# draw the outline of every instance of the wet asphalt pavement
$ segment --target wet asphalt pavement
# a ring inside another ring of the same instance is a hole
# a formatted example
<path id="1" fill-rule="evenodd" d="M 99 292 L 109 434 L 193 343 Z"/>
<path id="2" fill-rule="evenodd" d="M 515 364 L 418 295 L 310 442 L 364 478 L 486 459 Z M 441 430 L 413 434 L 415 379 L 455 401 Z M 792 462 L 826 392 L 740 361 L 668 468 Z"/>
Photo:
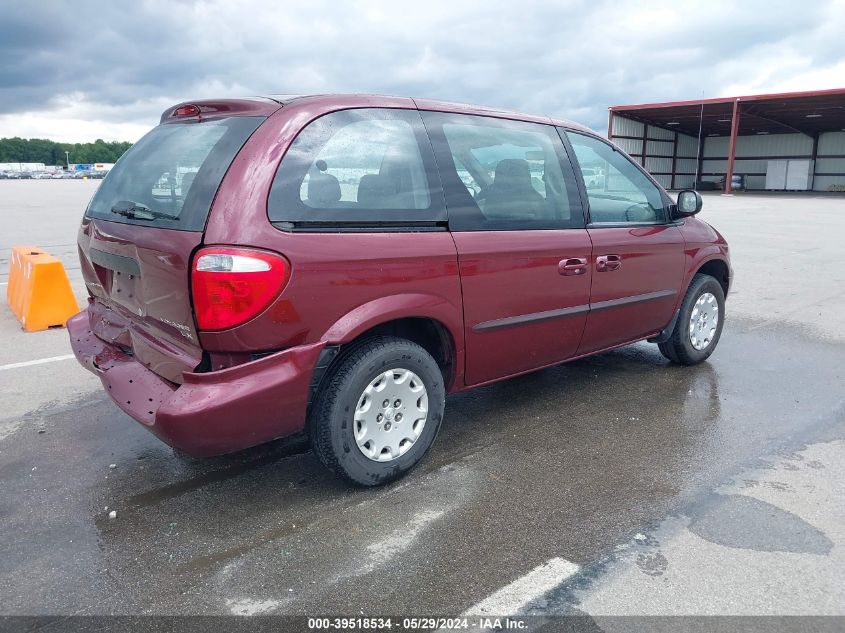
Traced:
<path id="1" fill-rule="evenodd" d="M 285 441 L 230 457 L 200 462 L 183 462 L 98 393 L 66 407 L 36 413 L 0 454 L 0 478 L 3 484 L 0 586 L 5 610 L 14 613 L 227 613 L 239 606 L 288 612 L 458 613 L 549 558 L 562 556 L 581 565 L 709 494 L 712 488 L 762 455 L 790 450 L 821 437 L 845 437 L 845 408 L 834 386 L 843 384 L 842 348 L 813 342 L 787 332 L 750 332 L 735 321 L 725 332 L 718 355 L 709 363 L 689 370 L 670 366 L 646 343 L 450 398 L 443 430 L 428 460 L 407 478 L 382 490 L 351 490 L 326 473 L 301 441 Z"/>
<path id="2" fill-rule="evenodd" d="M 4 614 L 226 614 L 233 613 L 460 614 L 550 559 L 566 559 L 582 571 L 532 606 L 534 612 L 631 613 L 636 602 L 649 613 L 702 612 L 671 592 L 662 598 L 652 582 L 665 583 L 674 568 L 695 591 L 732 592 L 736 612 L 778 612 L 778 604 L 742 603 L 743 588 L 760 582 L 746 570 L 775 563 L 757 557 L 769 551 L 788 552 L 793 570 L 810 576 L 823 569 L 827 595 L 803 601 L 809 612 L 844 613 L 845 570 L 831 571 L 824 566 L 841 555 L 845 540 L 828 517 L 841 515 L 842 441 L 845 437 L 845 342 L 811 324 L 775 323 L 750 309 L 732 315 L 729 297 L 727 322 L 718 349 L 708 362 L 690 369 L 669 365 L 652 345 L 644 343 L 447 398 L 446 416 L 436 444 L 420 467 L 400 481 L 375 491 L 350 488 L 322 468 L 301 437 L 285 440 L 234 455 L 205 461 L 183 460 L 117 409 L 73 361 L 0 372 L 0 404 L 12 414 L 0 414 L 0 604 Z M 802 450 L 821 467 L 782 469 L 809 477 L 793 486 L 763 473 L 779 460 L 804 460 Z M 761 503 L 785 509 L 787 501 L 754 499 L 737 488 L 795 492 L 813 505 L 769 512 Z M 734 563 L 725 567 L 724 585 L 697 589 L 693 581 L 728 556 Z M 644 583 L 626 606 L 613 599 L 638 580 Z M 56 333 L 49 332 L 48 356 L 67 353 Z M 757 306 L 746 284 L 740 301 Z M 695 536 L 683 542 L 673 521 Z M 778 530 L 785 534 L 773 551 L 770 535 Z M 837 278 L 831 289 L 841 303 L 843 293 Z M 0 365 L 27 357 L 0 357 Z M 634 574 L 614 589 L 614 581 Z"/>

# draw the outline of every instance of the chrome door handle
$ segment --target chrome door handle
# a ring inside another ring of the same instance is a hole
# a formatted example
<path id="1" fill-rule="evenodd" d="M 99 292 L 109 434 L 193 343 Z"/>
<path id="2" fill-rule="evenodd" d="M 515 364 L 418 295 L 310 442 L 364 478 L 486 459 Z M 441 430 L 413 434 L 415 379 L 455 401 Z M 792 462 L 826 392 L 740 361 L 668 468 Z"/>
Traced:
<path id="1" fill-rule="evenodd" d="M 559 274 L 566 276 L 574 276 L 587 274 L 587 258 L 567 258 L 559 261 L 558 270 Z"/>
<path id="2" fill-rule="evenodd" d="M 617 270 L 621 268 L 621 256 L 617 255 L 604 255 L 596 257 L 596 270 L 599 272 L 609 272 Z"/>

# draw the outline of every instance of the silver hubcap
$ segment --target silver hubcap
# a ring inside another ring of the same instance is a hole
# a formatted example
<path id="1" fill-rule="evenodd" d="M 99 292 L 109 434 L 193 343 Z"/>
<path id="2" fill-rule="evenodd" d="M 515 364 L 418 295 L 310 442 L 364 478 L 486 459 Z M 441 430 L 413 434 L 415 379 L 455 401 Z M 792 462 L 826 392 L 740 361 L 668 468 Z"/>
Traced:
<path id="1" fill-rule="evenodd" d="M 401 367 L 381 373 L 369 383 L 359 399 L 354 415 L 353 432 L 358 447 L 365 456 L 374 461 L 385 462 L 397 459 L 411 448 L 419 437 L 427 420 L 428 404 L 427 392 L 422 380 L 414 373 Z"/>
<path id="2" fill-rule="evenodd" d="M 713 340 L 716 333 L 719 320 L 719 309 L 717 299 L 712 293 L 706 292 L 699 297 L 694 306 L 690 317 L 689 328 L 689 335 L 692 346 L 697 350 L 702 350 L 708 347 Z"/>

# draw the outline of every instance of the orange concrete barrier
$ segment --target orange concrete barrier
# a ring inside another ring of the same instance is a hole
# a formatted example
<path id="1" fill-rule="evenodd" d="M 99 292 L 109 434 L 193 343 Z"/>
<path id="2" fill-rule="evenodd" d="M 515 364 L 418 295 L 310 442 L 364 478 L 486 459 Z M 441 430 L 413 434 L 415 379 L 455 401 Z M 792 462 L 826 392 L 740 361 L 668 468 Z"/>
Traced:
<path id="1" fill-rule="evenodd" d="M 58 327 L 64 327 L 68 319 L 79 311 L 79 307 L 71 289 L 69 281 L 61 261 L 36 247 L 26 245 L 12 247 L 7 293 L 7 301 L 12 311 L 21 323 L 25 331 L 35 331 Z"/>

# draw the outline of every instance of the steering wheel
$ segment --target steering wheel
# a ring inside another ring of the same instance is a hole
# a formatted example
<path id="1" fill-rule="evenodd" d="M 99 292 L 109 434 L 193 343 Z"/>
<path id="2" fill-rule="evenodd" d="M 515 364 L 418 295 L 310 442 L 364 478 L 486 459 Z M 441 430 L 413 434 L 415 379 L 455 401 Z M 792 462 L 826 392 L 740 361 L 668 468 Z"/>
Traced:
<path id="1" fill-rule="evenodd" d="M 633 222 L 641 221 L 644 222 L 652 221 L 656 218 L 653 209 L 648 205 L 644 203 L 637 203 L 639 204 L 634 204 L 628 207 L 625 212 L 625 217 L 626 221 Z"/>

